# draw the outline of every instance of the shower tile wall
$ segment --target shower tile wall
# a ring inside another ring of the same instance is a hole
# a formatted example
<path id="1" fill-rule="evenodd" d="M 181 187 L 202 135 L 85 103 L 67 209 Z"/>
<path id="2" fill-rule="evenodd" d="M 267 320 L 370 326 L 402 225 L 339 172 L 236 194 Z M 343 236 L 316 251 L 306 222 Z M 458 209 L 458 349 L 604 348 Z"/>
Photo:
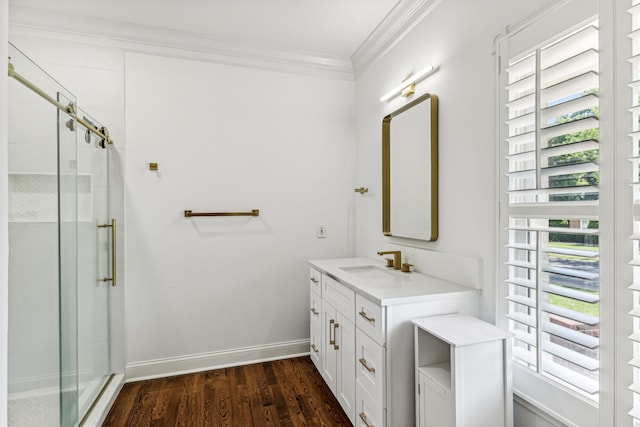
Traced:
<path id="1" fill-rule="evenodd" d="M 9 223 L 9 238 L 11 245 L 9 260 L 9 299 L 11 303 L 9 314 L 10 333 L 9 338 L 9 360 L 10 364 L 9 387 L 10 393 L 57 386 L 58 380 L 58 342 L 57 255 L 57 225 L 53 223 Z"/>

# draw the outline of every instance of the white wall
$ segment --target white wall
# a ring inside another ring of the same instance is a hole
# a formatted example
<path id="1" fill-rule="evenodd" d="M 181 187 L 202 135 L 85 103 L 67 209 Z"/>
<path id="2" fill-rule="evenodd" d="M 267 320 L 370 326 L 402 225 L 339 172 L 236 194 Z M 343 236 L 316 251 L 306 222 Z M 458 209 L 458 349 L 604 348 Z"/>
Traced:
<path id="1" fill-rule="evenodd" d="M 470 0 L 448 0 L 441 3 L 418 25 L 385 55 L 359 75 L 357 81 L 357 128 L 358 134 L 356 180 L 358 185 L 369 186 L 370 194 L 356 201 L 356 255 L 377 258 L 376 251 L 388 248 L 401 249 L 415 269 L 428 274 L 436 272 L 439 276 L 456 275 L 454 269 L 444 270 L 440 267 L 450 255 L 463 256 L 477 261 L 477 272 L 483 291 L 481 315 L 485 320 L 493 321 L 497 286 L 495 275 L 496 201 L 495 183 L 496 167 L 495 104 L 493 38 L 509 24 L 513 24 L 545 4 L 546 0 L 523 1 L 494 0 L 489 3 Z M 439 98 L 439 238 L 435 243 L 383 237 L 381 229 L 381 122 L 383 117 L 423 93 L 435 93 Z M 408 99 L 399 97 L 388 103 L 379 103 L 379 97 L 400 83 L 407 75 L 428 65 L 439 67 L 437 71 L 417 85 L 415 94 Z"/>
<path id="2" fill-rule="evenodd" d="M 8 327 L 8 232 L 7 209 L 3 207 L 0 211 L 0 426 L 6 425 L 8 420 L 7 403 L 7 387 Z M 7 206 L 7 181 L 8 175 L 7 154 L 8 150 L 7 143 L 8 116 L 7 111 L 7 63 L 3 59 L 0 63 L 0 206 Z M 8 0 L 0 0 L 0 58 L 6 58 L 8 54 Z"/>
<path id="3" fill-rule="evenodd" d="M 206 359 L 181 369 L 195 368 L 214 360 L 216 355 L 249 348 L 283 345 L 283 352 L 308 352 L 308 296 L 306 259 L 349 256 L 351 202 L 353 198 L 352 176 L 355 129 L 353 82 L 241 67 L 136 54 L 126 54 L 127 164 L 126 168 L 127 276 L 126 305 L 129 365 L 144 366 L 155 360 L 197 356 Z M 198 212 L 216 212 L 260 210 L 260 217 L 212 218 L 183 218 L 185 208 Z M 319 222 L 326 224 L 328 238 L 316 239 L 316 227 Z M 157 365 L 145 374 L 159 374 L 168 369 Z M 158 162 L 158 172 L 149 171 L 149 162 Z M 228 363 L 238 362 L 253 356 L 244 354 Z"/>

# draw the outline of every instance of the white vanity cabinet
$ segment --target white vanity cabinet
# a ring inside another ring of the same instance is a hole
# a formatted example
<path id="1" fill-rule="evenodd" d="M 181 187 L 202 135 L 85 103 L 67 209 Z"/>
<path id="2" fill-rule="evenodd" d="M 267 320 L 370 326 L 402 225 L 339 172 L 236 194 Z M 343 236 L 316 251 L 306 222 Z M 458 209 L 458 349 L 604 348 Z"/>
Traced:
<path id="1" fill-rule="evenodd" d="M 389 272 L 383 267 L 379 272 L 363 270 L 360 276 L 352 273 L 362 264 L 379 266 L 376 261 L 365 259 L 310 260 L 311 275 L 320 272 L 322 310 L 321 323 L 321 374 L 356 427 L 414 427 L 416 423 L 413 319 L 426 316 L 460 312 L 477 316 L 478 296 L 475 290 L 416 273 Z M 340 266 L 353 267 L 344 270 Z"/>
<path id="2" fill-rule="evenodd" d="M 414 320 L 415 328 L 415 366 L 417 403 L 416 407 L 417 427 L 513 427 L 510 357 L 508 340 L 511 334 L 501 329 L 474 317 L 458 314 L 422 318 Z"/>

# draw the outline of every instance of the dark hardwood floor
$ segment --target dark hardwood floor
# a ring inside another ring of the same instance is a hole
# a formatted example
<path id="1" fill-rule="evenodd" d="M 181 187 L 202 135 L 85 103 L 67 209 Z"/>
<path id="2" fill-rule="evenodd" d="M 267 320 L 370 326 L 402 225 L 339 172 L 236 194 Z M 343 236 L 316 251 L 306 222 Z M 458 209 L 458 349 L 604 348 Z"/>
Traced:
<path id="1" fill-rule="evenodd" d="M 250 427 L 275 426 L 327 426 L 351 426 L 349 420 L 308 357 L 301 357 L 191 374 L 124 384 L 102 427 L 181 426 L 195 427 L 208 426 Z"/>

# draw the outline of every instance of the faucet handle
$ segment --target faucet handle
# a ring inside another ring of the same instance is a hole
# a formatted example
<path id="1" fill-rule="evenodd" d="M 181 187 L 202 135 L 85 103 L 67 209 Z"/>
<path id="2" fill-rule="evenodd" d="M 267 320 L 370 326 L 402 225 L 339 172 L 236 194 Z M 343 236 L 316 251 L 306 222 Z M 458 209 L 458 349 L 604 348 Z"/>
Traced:
<path id="1" fill-rule="evenodd" d="M 397 270 L 400 270 L 402 262 L 401 251 L 397 250 L 399 251 L 381 251 L 377 252 L 377 254 L 383 256 L 381 255 L 393 254 L 394 258 L 392 262 L 394 263 L 390 265 L 390 261 L 387 261 L 387 267 L 392 267 Z"/>
<path id="2" fill-rule="evenodd" d="M 391 268 L 395 267 L 394 266 L 394 259 L 390 258 L 385 258 L 386 262 L 386 267 Z"/>
<path id="3" fill-rule="evenodd" d="M 408 273 L 411 272 L 411 267 L 413 267 L 413 265 L 408 263 L 403 263 L 401 266 L 401 271 L 404 272 Z"/>

